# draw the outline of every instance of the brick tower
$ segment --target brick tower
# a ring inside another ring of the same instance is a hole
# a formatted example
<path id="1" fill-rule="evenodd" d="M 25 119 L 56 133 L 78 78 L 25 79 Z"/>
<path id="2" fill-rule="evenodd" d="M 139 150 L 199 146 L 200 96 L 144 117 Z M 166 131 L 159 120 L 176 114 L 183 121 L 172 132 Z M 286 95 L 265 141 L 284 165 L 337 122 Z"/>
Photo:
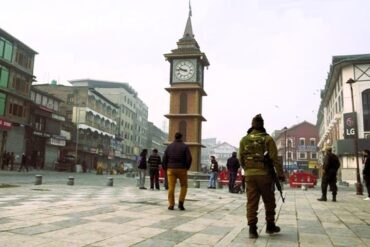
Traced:
<path id="1" fill-rule="evenodd" d="M 209 66 L 209 62 L 205 54 L 201 52 L 198 44 L 194 37 L 191 21 L 191 9 L 189 5 L 190 10 L 183 37 L 177 43 L 177 48 L 171 51 L 171 53 L 163 55 L 170 64 L 170 87 L 166 88 L 170 95 L 170 110 L 169 114 L 165 115 L 169 120 L 169 131 L 168 140 L 170 143 L 174 140 L 174 136 L 177 131 L 182 132 L 184 142 L 189 145 L 193 160 L 191 171 L 199 171 L 201 167 L 200 161 L 202 144 L 201 145 L 202 127 L 202 121 L 206 121 L 202 114 L 202 97 L 206 95 L 204 88 L 204 68 Z"/>

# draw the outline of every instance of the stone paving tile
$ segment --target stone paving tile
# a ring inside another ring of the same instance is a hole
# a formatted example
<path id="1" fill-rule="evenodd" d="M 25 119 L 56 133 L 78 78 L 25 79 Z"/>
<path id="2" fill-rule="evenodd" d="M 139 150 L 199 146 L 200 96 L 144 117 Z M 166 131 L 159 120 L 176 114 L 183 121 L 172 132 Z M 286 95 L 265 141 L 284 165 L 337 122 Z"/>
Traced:
<path id="1" fill-rule="evenodd" d="M 195 189 L 189 188 L 185 211 L 167 211 L 167 196 L 165 191 L 142 191 L 135 187 L 135 180 L 118 177 L 114 187 L 105 187 L 106 177 L 98 177 L 92 174 L 85 174 L 79 178 L 82 186 L 67 186 L 65 173 L 56 173 L 56 182 L 50 178 L 47 184 L 38 187 L 25 185 L 27 179 L 23 173 L 19 180 L 22 187 L 0 190 L 0 247 L 5 243 L 11 246 L 47 246 L 152 246 L 299 246 L 343 246 L 352 243 L 358 246 L 369 245 L 370 204 L 356 196 L 354 190 L 340 190 L 339 203 L 316 201 L 320 194 L 320 188 L 306 191 L 286 189 L 286 203 L 283 204 L 277 195 L 277 223 L 282 229 L 281 233 L 271 236 L 265 234 L 264 209 L 261 202 L 259 213 L 259 226 L 260 237 L 257 241 L 249 239 L 245 215 L 245 195 L 230 194 L 226 189 L 220 190 Z M 103 184 L 99 186 L 90 186 L 98 180 Z M 0 170 L 0 181 L 3 174 Z M 12 174 L 14 180 L 17 174 Z M 63 185 L 57 184 L 61 180 Z"/>
<path id="2" fill-rule="evenodd" d="M 185 232 L 173 230 L 168 230 L 153 237 L 152 239 L 155 240 L 157 239 L 171 241 L 169 242 L 173 242 L 176 244 L 181 242 L 193 235 L 193 233 L 189 232 Z"/>

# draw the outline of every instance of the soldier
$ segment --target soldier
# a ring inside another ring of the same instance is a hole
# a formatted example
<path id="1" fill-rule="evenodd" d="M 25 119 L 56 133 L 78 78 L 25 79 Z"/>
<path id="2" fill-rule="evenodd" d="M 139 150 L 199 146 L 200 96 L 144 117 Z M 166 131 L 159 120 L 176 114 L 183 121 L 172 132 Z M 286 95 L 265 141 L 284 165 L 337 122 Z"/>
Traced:
<path id="1" fill-rule="evenodd" d="M 245 171 L 247 187 L 247 217 L 249 228 L 249 238 L 258 238 L 257 227 L 257 212 L 261 195 L 265 206 L 266 218 L 267 225 L 266 228 L 266 233 L 271 234 L 280 232 L 280 228 L 275 223 L 275 210 L 276 206 L 274 190 L 275 186 L 274 181 L 269 173 L 268 166 L 263 162 L 265 161 L 264 157 L 267 152 L 275 167 L 278 177 L 283 182 L 285 179 L 282 166 L 278 159 L 277 148 L 275 143 L 271 136 L 267 134 L 264 125 L 264 121 L 260 113 L 252 119 L 252 127 L 248 130 L 247 134 L 240 142 L 239 155 L 240 153 L 240 162 Z"/>
<path id="2" fill-rule="evenodd" d="M 338 158 L 333 152 L 332 154 L 332 149 L 329 145 L 325 148 L 326 154 L 324 158 L 323 171 L 323 172 L 321 188 L 322 190 L 322 197 L 317 200 L 320 201 L 327 201 L 327 189 L 328 185 L 329 185 L 332 192 L 332 201 L 335 202 L 336 200 L 337 190 L 337 186 L 336 184 L 337 180 L 336 175 L 337 177 L 337 172 L 340 166 L 340 163 Z"/>

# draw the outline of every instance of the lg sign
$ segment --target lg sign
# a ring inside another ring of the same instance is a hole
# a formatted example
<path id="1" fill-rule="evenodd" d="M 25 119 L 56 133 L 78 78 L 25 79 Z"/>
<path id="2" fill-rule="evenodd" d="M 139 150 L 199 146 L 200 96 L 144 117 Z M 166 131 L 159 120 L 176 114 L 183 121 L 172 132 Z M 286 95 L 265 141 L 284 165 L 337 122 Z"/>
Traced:
<path id="1" fill-rule="evenodd" d="M 344 134 L 345 138 L 355 138 L 355 134 L 356 134 L 355 130 L 356 124 L 356 113 L 352 112 L 354 113 L 348 113 L 344 114 Z"/>

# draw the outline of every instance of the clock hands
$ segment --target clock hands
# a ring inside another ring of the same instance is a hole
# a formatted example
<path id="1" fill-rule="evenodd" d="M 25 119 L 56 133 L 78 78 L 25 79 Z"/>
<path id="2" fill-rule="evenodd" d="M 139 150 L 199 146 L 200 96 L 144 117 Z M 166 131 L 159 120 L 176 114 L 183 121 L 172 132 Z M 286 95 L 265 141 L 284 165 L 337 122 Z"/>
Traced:
<path id="1" fill-rule="evenodd" d="M 180 67 L 181 68 L 177 68 L 177 71 L 189 72 L 188 71 L 187 69 L 184 69 Z"/>

